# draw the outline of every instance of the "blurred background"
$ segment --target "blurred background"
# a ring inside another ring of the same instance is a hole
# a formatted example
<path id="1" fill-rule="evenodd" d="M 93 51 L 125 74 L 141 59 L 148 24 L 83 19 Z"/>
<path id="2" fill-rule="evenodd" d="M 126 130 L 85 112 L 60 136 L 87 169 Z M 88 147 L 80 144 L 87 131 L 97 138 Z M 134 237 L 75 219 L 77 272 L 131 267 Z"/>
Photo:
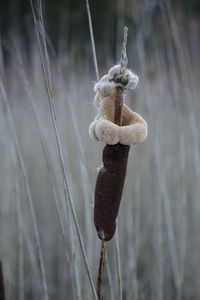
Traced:
<path id="1" fill-rule="evenodd" d="M 49 107 L 45 78 L 41 64 L 43 59 L 48 84 L 54 96 L 57 124 L 69 186 L 94 283 L 97 277 L 100 249 L 100 241 L 97 236 L 93 222 L 93 196 L 98 167 L 101 163 L 103 144 L 92 141 L 88 134 L 88 128 L 95 116 L 93 87 L 96 80 L 85 1 L 42 1 L 42 12 L 38 0 L 34 2 L 36 17 L 36 28 L 29 1 L 15 0 L 0 1 L 0 259 L 3 270 L 6 299 L 46 299 L 95 299 L 90 286 L 69 203 L 69 198 L 65 196 L 62 171 L 60 165 L 59 154 Z M 108 69 L 119 61 L 125 24 L 129 27 L 128 46 L 129 68 L 133 69 L 140 78 L 137 88 L 126 95 L 126 103 L 135 111 L 141 114 L 148 123 L 149 135 L 144 143 L 131 147 L 126 180 L 118 220 L 118 237 L 107 243 L 107 249 L 103 283 L 102 299 L 132 299 L 143 300 L 182 299 L 187 300 L 200 299 L 200 251 L 200 145 L 199 141 L 200 119 L 200 84 L 200 1 L 162 0 L 120 0 L 116 1 L 92 0 L 90 5 L 100 77 L 107 73 Z M 36 32 L 39 32 L 42 55 L 40 55 Z M 49 62 L 46 58 L 44 35 L 46 39 Z M 44 29 L 42 21 L 42 14 L 44 19 Z"/>

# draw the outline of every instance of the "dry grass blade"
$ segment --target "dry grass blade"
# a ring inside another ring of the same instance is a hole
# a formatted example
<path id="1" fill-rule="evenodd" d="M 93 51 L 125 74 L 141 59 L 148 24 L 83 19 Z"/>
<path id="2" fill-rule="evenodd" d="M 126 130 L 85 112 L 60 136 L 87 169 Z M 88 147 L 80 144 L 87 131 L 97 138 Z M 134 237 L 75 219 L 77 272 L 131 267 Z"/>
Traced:
<path id="1" fill-rule="evenodd" d="M 41 34 L 42 32 L 41 39 L 39 35 L 38 24 L 35 12 L 33 5 L 32 0 L 30 0 L 33 15 L 35 26 L 38 44 L 40 52 L 40 55 L 42 66 L 45 82 L 48 98 L 53 125 L 59 156 L 60 164 L 63 176 L 64 182 L 64 190 L 66 201 L 69 201 L 70 207 L 75 225 L 84 261 L 87 273 L 92 290 L 95 299 L 97 299 L 95 288 L 92 278 L 91 272 L 89 267 L 87 258 L 79 226 L 73 202 L 69 185 L 69 181 L 65 167 L 63 153 L 62 149 L 56 121 L 56 112 L 55 108 L 52 88 L 50 72 L 50 67 L 44 31 L 44 27 L 42 14 L 41 1 L 38 1 L 39 5 L 39 12 L 38 10 L 39 18 L 39 23 L 41 30 Z M 41 42 L 42 40 L 43 46 L 43 50 Z"/>
<path id="2" fill-rule="evenodd" d="M 16 181 L 16 185 L 15 189 L 16 197 L 16 211 L 18 226 L 18 245 L 19 251 L 18 255 L 19 263 L 19 300 L 24 300 L 24 250 L 23 231 L 23 227 L 21 213 L 21 206 L 20 199 L 19 188 L 17 180 Z"/>
<path id="3" fill-rule="evenodd" d="M 96 51 L 94 39 L 93 30 L 92 22 L 91 17 L 90 9 L 89 5 L 89 1 L 87 0 L 86 0 L 86 4 L 87 10 L 88 18 L 90 33 L 91 43 L 93 55 L 94 64 L 95 68 L 96 76 L 97 81 L 99 81 L 99 75 L 97 61 Z"/>
<path id="4" fill-rule="evenodd" d="M 47 152 L 48 148 L 46 138 L 42 131 L 42 128 L 37 110 L 33 96 L 31 92 L 30 85 L 24 68 L 23 61 L 18 48 L 15 45 L 15 49 L 19 60 L 20 68 L 22 72 L 22 79 L 23 79 L 28 97 L 30 99 L 30 103 L 33 113 L 38 131 L 40 141 L 45 162 L 50 183 L 51 183 L 51 187 L 53 198 L 55 205 L 62 237 L 65 249 L 65 255 L 68 267 L 70 267 L 70 260 L 69 255 L 67 249 L 68 248 L 66 239 L 66 235 L 60 207 L 58 203 L 56 192 L 55 184 L 53 179 L 51 175 L 51 170 L 55 171 L 51 167 L 53 164 L 50 157 Z M 77 299 L 80 299 L 80 285 L 78 276 L 76 256 L 74 249 L 75 248 L 73 234 L 72 225 L 70 221 L 69 209 L 68 202 L 66 206 L 67 213 L 66 211 L 69 228 L 69 234 L 73 260 L 73 274 L 72 279 L 74 278 L 74 284 L 72 280 L 72 285 L 75 284 L 75 291 Z M 55 175 L 53 171 L 53 176 L 55 179 Z"/>
<path id="5" fill-rule="evenodd" d="M 176 243 L 174 227 L 174 222 L 172 216 L 171 202 L 166 182 L 165 174 L 162 167 L 158 167 L 162 165 L 162 155 L 160 152 L 158 139 L 156 138 L 155 142 L 156 164 L 158 175 L 159 184 L 161 196 L 164 203 L 164 211 L 168 237 L 169 241 L 169 248 L 172 264 L 172 271 L 174 279 L 175 286 L 179 291 L 180 283 L 180 267 L 179 269 L 177 250 Z M 158 133 L 157 136 L 159 136 Z"/>
<path id="6" fill-rule="evenodd" d="M 115 239 L 116 249 L 116 253 L 117 269 L 117 274 L 118 290 L 118 299 L 121 300 L 122 300 L 122 288 L 121 271 L 120 254 L 119 246 L 118 231 L 116 228 Z"/>
<path id="7" fill-rule="evenodd" d="M 22 215 L 23 213 L 21 201 L 22 196 L 21 193 L 21 184 L 23 184 L 22 179 L 23 181 L 22 175 L 20 174 L 19 173 L 17 179 L 16 177 L 15 188 L 16 211 L 18 225 L 19 229 L 19 241 L 18 239 L 19 247 L 19 284 L 20 288 L 19 295 L 19 300 L 24 299 L 25 281 L 24 273 L 25 263 L 25 258 L 24 253 L 25 251 L 24 246 L 26 246 L 29 254 L 31 266 L 34 274 L 35 278 L 36 285 L 38 290 L 41 290 L 40 273 L 39 274 L 40 271 L 37 266 L 37 260 L 36 255 L 34 250 L 34 246 L 29 233 L 26 228 Z M 14 172 L 18 171 L 16 164 L 15 158 L 13 154 L 12 157 L 12 161 Z"/>
<path id="8" fill-rule="evenodd" d="M 46 273 L 44 263 L 43 253 L 42 252 L 40 240 L 38 228 L 35 211 L 29 184 L 27 171 L 25 165 L 20 146 L 18 139 L 18 138 L 12 115 L 9 104 L 3 84 L 0 81 L 0 90 L 2 97 L 3 102 L 6 108 L 7 113 L 7 117 L 9 125 L 12 131 L 16 151 L 22 173 L 24 185 L 31 215 L 36 243 L 38 253 L 39 261 L 41 272 L 42 281 L 44 292 L 44 299 L 47 300 L 49 299 L 48 292 L 46 277 Z"/>

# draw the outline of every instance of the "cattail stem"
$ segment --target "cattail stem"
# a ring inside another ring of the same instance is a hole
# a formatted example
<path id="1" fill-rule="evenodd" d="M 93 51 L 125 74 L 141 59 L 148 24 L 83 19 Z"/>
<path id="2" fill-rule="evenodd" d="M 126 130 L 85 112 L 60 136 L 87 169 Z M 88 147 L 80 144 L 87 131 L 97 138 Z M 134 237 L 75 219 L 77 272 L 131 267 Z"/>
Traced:
<path id="1" fill-rule="evenodd" d="M 122 145 L 119 143 L 116 145 L 106 145 L 104 149 L 103 156 L 103 163 L 104 165 L 101 169 L 97 178 L 96 184 L 95 197 L 95 206 L 94 219 L 99 238 L 102 239 L 100 259 L 99 266 L 99 270 L 97 282 L 97 294 L 98 300 L 100 300 L 103 274 L 104 263 L 105 253 L 105 241 L 109 240 L 113 237 L 116 227 L 116 219 L 118 212 L 121 199 L 126 172 L 127 161 L 129 152 L 130 146 L 126 145 Z M 124 93 L 124 86 L 116 86 L 116 90 L 114 123 L 119 126 L 123 125 L 122 124 L 123 105 Z M 121 64 L 120 77 L 122 72 L 126 69 L 128 60 L 127 58 L 126 47 L 127 41 L 128 29 L 126 26 L 124 29 L 124 39 L 121 57 Z M 107 209 L 111 207 L 113 212 L 109 215 L 113 218 L 108 217 Z M 116 187 L 117 193 L 113 190 L 114 187 Z M 115 177 L 117 173 L 119 176 Z M 111 218 L 113 222 L 110 223 Z"/>
<path id="2" fill-rule="evenodd" d="M 121 71 L 125 70 L 127 66 L 128 62 L 127 53 L 126 48 L 127 44 L 128 30 L 128 29 L 125 25 L 124 30 L 124 36 L 122 49 L 121 53 L 121 57 L 120 61 Z"/>
<path id="3" fill-rule="evenodd" d="M 122 122 L 122 114 L 123 102 L 123 98 L 124 88 L 120 86 L 117 86 L 116 89 L 115 109 L 114 123 L 120 126 Z M 100 260 L 99 265 L 99 269 L 97 283 L 97 294 L 98 300 L 100 300 L 101 295 L 101 291 L 103 275 L 104 264 L 105 254 L 105 248 L 106 250 L 105 243 L 105 239 L 102 239 L 101 247 Z M 123 147 L 125 146 L 120 145 Z M 128 148 L 130 147 L 128 146 L 127 146 Z"/>
<path id="4" fill-rule="evenodd" d="M 0 300 L 5 300 L 5 295 L 4 284 L 4 280 L 3 275 L 2 264 L 0 260 Z"/>
<path id="5" fill-rule="evenodd" d="M 98 300 L 100 300 L 101 296 L 101 292 L 103 276 L 104 264 L 105 256 L 106 244 L 105 240 L 102 240 L 101 247 L 100 260 L 99 265 L 99 269 L 97 283 L 97 294 Z"/>
<path id="6" fill-rule="evenodd" d="M 116 89 L 116 93 L 115 106 L 115 110 L 114 123 L 118 125 L 119 126 L 121 126 L 122 122 L 122 114 L 123 102 L 123 98 L 124 88 L 120 86 L 117 86 Z"/>

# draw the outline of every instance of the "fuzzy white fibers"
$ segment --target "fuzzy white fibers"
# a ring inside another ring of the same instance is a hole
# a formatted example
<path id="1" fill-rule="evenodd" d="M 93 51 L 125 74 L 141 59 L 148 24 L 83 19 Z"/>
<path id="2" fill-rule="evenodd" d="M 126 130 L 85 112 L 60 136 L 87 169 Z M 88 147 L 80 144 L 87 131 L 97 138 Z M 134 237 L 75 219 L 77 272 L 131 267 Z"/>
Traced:
<path id="1" fill-rule="evenodd" d="M 89 129 L 89 133 L 90 137 L 97 141 L 102 141 L 110 145 L 116 144 L 119 142 L 125 145 L 137 144 L 145 140 L 147 136 L 147 125 L 144 119 L 138 114 L 132 111 L 127 105 L 123 104 L 122 126 L 117 126 L 114 122 L 116 87 L 122 85 L 119 83 L 115 83 L 113 80 L 115 75 L 120 73 L 120 65 L 114 65 L 108 72 L 108 74 L 104 75 L 95 85 L 94 90 L 96 93 L 94 99 L 94 104 L 98 112 L 96 117 L 94 121 L 90 124 Z M 139 79 L 138 76 L 128 69 L 125 70 L 125 75 L 128 80 L 128 83 L 125 87 L 125 89 L 134 89 L 137 84 Z"/>

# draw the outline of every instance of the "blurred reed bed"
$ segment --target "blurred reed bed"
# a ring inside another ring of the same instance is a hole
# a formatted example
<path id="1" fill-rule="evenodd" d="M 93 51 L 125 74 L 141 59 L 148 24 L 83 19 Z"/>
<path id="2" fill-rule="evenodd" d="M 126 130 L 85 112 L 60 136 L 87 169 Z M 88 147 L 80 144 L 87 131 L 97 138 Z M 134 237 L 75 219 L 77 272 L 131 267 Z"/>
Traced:
<path id="1" fill-rule="evenodd" d="M 143 144 L 131 147 L 126 180 L 118 221 L 119 243 L 121 265 L 122 299 L 199 299 L 200 261 L 199 249 L 200 215 L 199 197 L 200 193 L 200 169 L 199 134 L 200 125 L 199 82 L 199 23 L 191 20 L 184 24 L 179 16 L 175 15 L 169 1 L 161 1 L 159 5 L 148 7 L 146 15 L 141 16 L 137 1 L 132 7 L 132 22 L 137 25 L 137 33 L 129 38 L 128 49 L 129 65 L 139 75 L 140 81 L 137 89 L 128 96 L 127 103 L 147 119 L 149 134 L 147 141 Z M 62 171 L 60 167 L 59 155 L 51 118 L 37 43 L 34 36 L 29 58 L 25 55 L 20 38 L 11 37 L 6 47 L 10 57 L 9 63 L 5 64 L 4 52 L 5 45 L 1 43 L 0 60 L 0 170 L 0 259 L 3 265 L 6 299 L 93 299 L 94 296 L 90 287 L 69 203 L 64 193 Z M 56 56 L 47 40 L 47 47 L 50 58 L 50 72 L 56 112 L 56 119 L 70 191 L 77 217 L 92 277 L 96 281 L 100 245 L 93 223 L 93 198 L 95 181 L 103 147 L 101 143 L 96 144 L 88 137 L 88 127 L 94 115 L 93 98 L 93 88 L 95 73 L 91 64 L 92 51 L 87 54 L 80 65 L 65 54 Z M 119 283 L 115 239 L 107 244 L 107 250 L 103 291 L 102 299 L 119 299 Z M 104 65 L 100 65 L 100 75 L 104 74 L 115 60 L 108 55 L 105 59 Z M 159 23 L 153 26 L 153 13 L 159 8 L 160 15 Z M 123 26 L 123 20 L 120 16 L 118 26 Z"/>

